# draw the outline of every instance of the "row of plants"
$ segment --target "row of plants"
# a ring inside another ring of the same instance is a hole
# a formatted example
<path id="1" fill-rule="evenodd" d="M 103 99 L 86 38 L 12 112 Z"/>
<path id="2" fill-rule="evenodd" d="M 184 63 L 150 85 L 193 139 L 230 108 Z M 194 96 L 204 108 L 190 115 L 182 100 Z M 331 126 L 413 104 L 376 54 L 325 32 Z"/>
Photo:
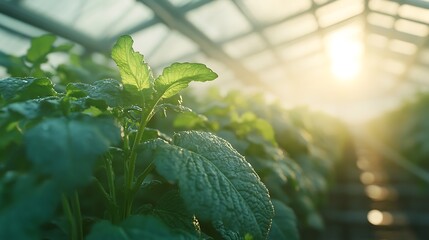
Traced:
<path id="1" fill-rule="evenodd" d="M 411 162 L 428 170 L 429 170 L 429 162 L 427 158 L 429 154 L 429 143 L 428 139 L 429 133 L 429 111 L 427 111 L 429 107 L 429 94 L 425 93 L 420 93 L 415 95 L 412 99 L 409 99 L 395 109 L 388 112 L 377 118 L 372 120 L 369 124 L 369 130 L 373 134 L 380 140 L 397 151 Z"/>
<path id="2" fill-rule="evenodd" d="M 245 95 L 238 91 L 229 92 L 225 96 L 216 89 L 212 89 L 209 93 L 201 97 L 194 97 L 192 93 L 184 94 L 181 100 L 191 107 L 194 111 L 160 113 L 151 124 L 155 129 L 164 126 L 171 126 L 167 133 L 185 130 L 196 129 L 212 132 L 226 140 L 250 163 L 270 192 L 271 199 L 275 202 L 275 211 L 279 212 L 288 209 L 291 221 L 295 221 L 299 231 L 305 236 L 310 231 L 321 231 L 324 227 L 321 211 L 327 198 L 327 194 L 335 176 L 335 168 L 343 158 L 349 144 L 345 127 L 339 120 L 319 112 L 312 112 L 308 108 L 300 107 L 287 110 L 278 102 L 267 103 L 263 95 Z M 285 239 L 298 239 L 299 232 L 295 231 Z M 279 234 L 275 239 L 282 239 Z"/>
<path id="3" fill-rule="evenodd" d="M 70 53 L 71 44 L 57 45 L 52 34 L 33 39 L 26 55 L 20 57 L 0 53 L 0 64 L 6 67 L 9 77 L 0 79 L 0 239 L 257 239 L 299 239 L 299 230 L 321 229 L 323 225 L 319 210 L 327 191 L 334 166 L 342 157 L 345 140 L 344 130 L 338 121 L 323 114 L 310 112 L 306 109 L 285 110 L 278 104 L 268 104 L 259 96 L 247 97 L 236 92 L 224 97 L 214 91 L 204 99 L 198 100 L 188 95 L 183 99 L 177 94 L 193 81 L 202 82 L 214 80 L 218 75 L 203 64 L 187 63 L 175 63 L 165 69 L 158 77 L 154 77 L 143 56 L 132 49 L 133 40 L 128 36 L 120 37 L 112 49 L 112 57 L 118 68 L 113 67 L 107 62 L 94 62 L 90 58 Z M 68 63 L 53 66 L 48 61 L 49 55 L 63 51 L 69 58 Z"/>

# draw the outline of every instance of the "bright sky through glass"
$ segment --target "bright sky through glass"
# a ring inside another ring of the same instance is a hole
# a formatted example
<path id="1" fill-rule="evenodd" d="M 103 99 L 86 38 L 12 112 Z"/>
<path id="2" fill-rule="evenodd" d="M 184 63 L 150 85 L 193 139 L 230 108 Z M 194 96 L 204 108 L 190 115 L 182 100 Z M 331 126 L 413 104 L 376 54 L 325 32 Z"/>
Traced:
<path id="1" fill-rule="evenodd" d="M 362 43 L 356 40 L 348 39 L 347 38 L 343 39 L 339 36 L 331 39 L 328 45 L 329 56 L 331 61 L 331 71 L 335 78 L 341 81 L 350 81 L 355 79 L 359 74 L 361 70 L 362 50 L 363 48 Z"/>

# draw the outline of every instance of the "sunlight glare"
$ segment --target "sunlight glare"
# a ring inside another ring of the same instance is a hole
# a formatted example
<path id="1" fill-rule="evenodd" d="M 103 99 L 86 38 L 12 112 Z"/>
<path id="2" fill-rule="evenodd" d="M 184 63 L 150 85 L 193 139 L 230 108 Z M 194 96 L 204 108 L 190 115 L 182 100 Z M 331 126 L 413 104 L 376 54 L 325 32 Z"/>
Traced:
<path id="1" fill-rule="evenodd" d="M 370 184 L 374 183 L 375 179 L 375 175 L 371 172 L 366 171 L 366 172 L 361 173 L 360 178 L 361 182 L 366 185 L 370 185 Z"/>
<path id="2" fill-rule="evenodd" d="M 368 220 L 371 224 L 376 225 L 391 225 L 395 220 L 392 214 L 384 211 L 382 212 L 378 210 L 372 210 L 368 212 L 367 217 Z"/>
<path id="3" fill-rule="evenodd" d="M 338 80 L 343 81 L 349 81 L 355 79 L 359 74 L 361 70 L 361 61 L 363 49 L 362 43 L 356 40 L 351 39 L 347 38 L 337 37 L 330 39 L 328 47 L 329 54 L 331 62 L 331 72 Z"/>

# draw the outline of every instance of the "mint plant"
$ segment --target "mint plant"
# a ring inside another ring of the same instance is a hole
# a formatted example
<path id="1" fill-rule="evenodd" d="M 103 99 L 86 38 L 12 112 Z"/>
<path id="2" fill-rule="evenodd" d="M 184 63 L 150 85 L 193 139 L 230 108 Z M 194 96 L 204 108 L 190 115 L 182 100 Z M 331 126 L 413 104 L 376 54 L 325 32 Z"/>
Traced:
<path id="1" fill-rule="evenodd" d="M 80 82 L 72 78 L 75 74 L 64 74 L 64 65 L 50 72 L 45 71 L 41 66 L 46 63 L 47 55 L 57 51 L 69 51 L 70 45 L 55 46 L 55 37 L 48 35 L 33 39 L 28 55 L 21 57 L 2 55 L 10 77 L 0 80 L 0 239 L 214 239 L 267 239 L 274 213 L 268 190 L 249 163 L 226 141 L 210 133 L 193 130 L 175 133 L 172 137 L 162 133 L 162 129 L 147 128 L 154 115 L 164 107 L 187 109 L 179 103 L 173 104 L 168 101 L 193 81 L 203 82 L 214 80 L 218 76 L 203 64 L 187 63 L 175 63 L 164 69 L 160 76 L 154 77 L 143 56 L 132 49 L 133 42 L 130 36 L 120 37 L 112 49 L 112 57 L 119 69 L 121 80 L 107 79 Z M 61 81 L 53 84 L 51 78 Z"/>

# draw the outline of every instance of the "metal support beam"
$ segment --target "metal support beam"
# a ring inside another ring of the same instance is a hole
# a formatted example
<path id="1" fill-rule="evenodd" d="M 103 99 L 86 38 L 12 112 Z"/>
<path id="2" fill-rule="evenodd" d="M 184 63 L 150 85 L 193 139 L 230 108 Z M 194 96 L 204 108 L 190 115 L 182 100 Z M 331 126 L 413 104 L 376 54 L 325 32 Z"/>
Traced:
<path id="1" fill-rule="evenodd" d="M 196 43 L 205 54 L 221 62 L 230 68 L 236 75 L 239 79 L 246 83 L 264 87 L 268 90 L 268 84 L 263 84 L 257 76 L 246 68 L 239 62 L 232 58 L 227 54 L 215 43 L 206 36 L 185 18 L 183 14 L 178 13 L 172 5 L 166 1 L 146 0 L 137 0 L 149 7 L 159 18 L 163 22 L 169 27 L 178 31 L 189 38 Z"/>
<path id="2" fill-rule="evenodd" d="M 395 2 L 398 2 L 400 4 L 406 4 L 411 5 L 422 8 L 429 9 L 429 2 L 427 2 L 419 0 L 395 0 Z"/>
<path id="3" fill-rule="evenodd" d="M 31 36 L 23 32 L 20 32 L 15 29 L 12 28 L 8 26 L 1 23 L 0 24 L 0 29 L 2 29 L 7 32 L 13 35 L 23 38 L 27 39 L 31 39 L 33 37 L 35 36 Z"/>
<path id="4" fill-rule="evenodd" d="M 8 2 L 0 1 L 0 13 L 20 21 L 36 27 L 64 38 L 79 44 L 81 45 L 89 51 L 94 51 L 101 52 L 105 53 L 110 51 L 110 44 L 105 42 L 101 42 L 97 39 L 92 38 L 85 34 L 58 22 L 55 22 L 55 20 L 34 12 L 25 9 L 16 4 Z"/>

